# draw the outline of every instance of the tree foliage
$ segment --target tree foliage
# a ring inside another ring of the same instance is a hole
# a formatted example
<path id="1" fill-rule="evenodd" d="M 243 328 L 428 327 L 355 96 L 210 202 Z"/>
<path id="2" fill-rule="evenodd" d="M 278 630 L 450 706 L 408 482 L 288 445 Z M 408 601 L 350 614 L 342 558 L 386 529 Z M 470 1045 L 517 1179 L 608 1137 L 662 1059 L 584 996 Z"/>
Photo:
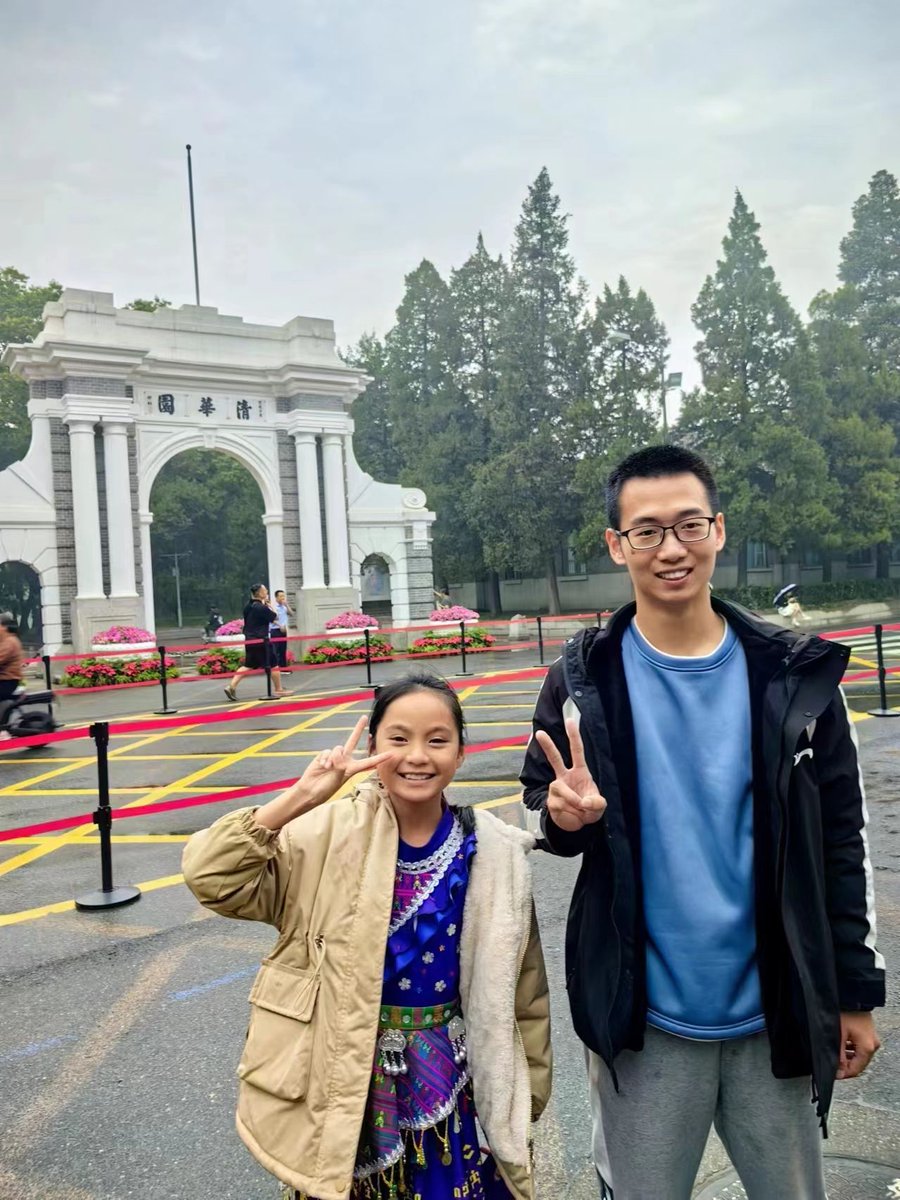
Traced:
<path id="1" fill-rule="evenodd" d="M 62 289 L 60 284 L 54 280 L 45 285 L 31 285 L 27 276 L 13 267 L 0 268 L 0 352 L 9 344 L 30 343 L 41 330 L 43 309 L 46 303 L 58 299 Z M 11 375 L 4 365 L 0 370 L 0 470 L 24 457 L 29 447 L 31 433 L 27 410 L 28 388 L 24 381 Z"/>

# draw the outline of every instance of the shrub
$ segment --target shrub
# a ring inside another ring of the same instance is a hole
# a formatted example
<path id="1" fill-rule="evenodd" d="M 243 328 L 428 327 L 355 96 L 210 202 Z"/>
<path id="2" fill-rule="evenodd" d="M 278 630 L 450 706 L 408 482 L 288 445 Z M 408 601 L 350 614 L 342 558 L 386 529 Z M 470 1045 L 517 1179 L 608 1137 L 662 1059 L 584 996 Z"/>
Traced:
<path id="1" fill-rule="evenodd" d="M 87 658 L 74 663 L 61 678 L 60 683 L 64 687 L 87 688 L 126 683 L 154 682 L 159 680 L 159 659 L 126 659 L 113 661 L 95 658 Z M 166 656 L 166 678 L 176 678 L 180 674 L 173 658 Z"/>
<path id="2" fill-rule="evenodd" d="M 423 654 L 442 655 L 459 654 L 461 650 L 461 634 L 429 632 L 413 642 L 409 649 L 410 654 Z M 485 630 L 476 627 L 466 631 L 465 644 L 466 653 L 488 651 L 497 639 Z"/>
<path id="3" fill-rule="evenodd" d="M 244 656 L 243 652 L 240 648 L 223 647 L 212 651 L 206 652 L 197 659 L 197 670 L 200 675 L 221 675 L 232 674 L 242 665 Z"/>
<path id="4" fill-rule="evenodd" d="M 327 640 L 310 646 L 302 661 L 307 664 L 323 664 L 341 662 L 365 662 L 365 642 L 362 638 L 344 641 L 333 641 Z M 393 647 L 385 637 L 371 637 L 370 642 L 370 655 L 372 660 L 387 661 L 392 659 Z"/>
<path id="5" fill-rule="evenodd" d="M 92 645 L 106 645 L 136 643 L 148 643 L 155 644 L 155 635 L 149 631 L 138 627 L 122 626 L 114 626 L 93 636 Z"/>
<path id="6" fill-rule="evenodd" d="M 857 603 L 887 601 L 900 597 L 900 579 L 885 580 L 869 579 L 847 579 L 825 583 L 798 584 L 798 595 L 804 608 L 821 608 L 840 607 Z M 748 585 L 740 588 L 714 588 L 714 594 L 764 614 L 774 611 L 772 600 L 781 585 Z"/>
<path id="7" fill-rule="evenodd" d="M 356 610 L 349 610 L 329 619 L 325 624 L 325 630 L 346 629 L 379 629 L 379 623 L 375 618 Z"/>

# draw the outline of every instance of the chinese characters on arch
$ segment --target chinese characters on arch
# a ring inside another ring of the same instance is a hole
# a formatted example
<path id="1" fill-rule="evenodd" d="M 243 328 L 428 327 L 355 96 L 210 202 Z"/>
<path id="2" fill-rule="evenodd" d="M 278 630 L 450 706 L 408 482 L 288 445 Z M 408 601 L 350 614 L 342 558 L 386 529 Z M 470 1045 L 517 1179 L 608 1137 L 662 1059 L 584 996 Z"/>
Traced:
<path id="1" fill-rule="evenodd" d="M 172 419 L 194 422 L 201 418 L 204 423 L 256 423 L 265 421 L 267 400 L 259 397 L 255 398 L 225 393 L 173 392 L 146 391 L 141 394 L 145 410 L 148 414 L 161 419 Z"/>

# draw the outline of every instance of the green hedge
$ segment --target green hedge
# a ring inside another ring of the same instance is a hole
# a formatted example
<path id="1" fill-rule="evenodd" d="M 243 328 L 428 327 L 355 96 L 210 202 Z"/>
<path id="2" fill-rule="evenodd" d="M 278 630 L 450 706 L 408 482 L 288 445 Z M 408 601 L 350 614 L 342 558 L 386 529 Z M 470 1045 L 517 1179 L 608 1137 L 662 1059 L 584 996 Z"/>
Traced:
<path id="1" fill-rule="evenodd" d="M 799 599 L 804 608 L 825 609 L 859 603 L 880 601 L 885 602 L 900 598 L 900 579 L 885 580 L 869 579 L 846 579 L 827 583 L 811 583 L 798 585 Z M 714 594 L 733 601 L 753 610 L 764 612 L 772 609 L 772 600 L 781 585 L 748 586 L 733 588 L 714 588 Z"/>

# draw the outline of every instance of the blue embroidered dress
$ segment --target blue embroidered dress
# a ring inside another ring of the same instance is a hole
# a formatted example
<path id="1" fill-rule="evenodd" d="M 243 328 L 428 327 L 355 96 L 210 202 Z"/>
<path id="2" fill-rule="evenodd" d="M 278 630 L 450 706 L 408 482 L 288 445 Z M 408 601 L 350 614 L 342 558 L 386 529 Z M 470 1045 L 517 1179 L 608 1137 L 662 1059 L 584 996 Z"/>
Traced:
<path id="1" fill-rule="evenodd" d="M 351 1194 L 354 1200 L 511 1200 L 491 1156 L 481 1152 L 467 1067 L 459 1004 L 459 943 L 470 862 L 476 851 L 475 833 L 465 834 L 451 810 L 446 809 L 429 844 L 416 849 L 400 841 L 391 920 L 386 950 L 379 1034 Z"/>

